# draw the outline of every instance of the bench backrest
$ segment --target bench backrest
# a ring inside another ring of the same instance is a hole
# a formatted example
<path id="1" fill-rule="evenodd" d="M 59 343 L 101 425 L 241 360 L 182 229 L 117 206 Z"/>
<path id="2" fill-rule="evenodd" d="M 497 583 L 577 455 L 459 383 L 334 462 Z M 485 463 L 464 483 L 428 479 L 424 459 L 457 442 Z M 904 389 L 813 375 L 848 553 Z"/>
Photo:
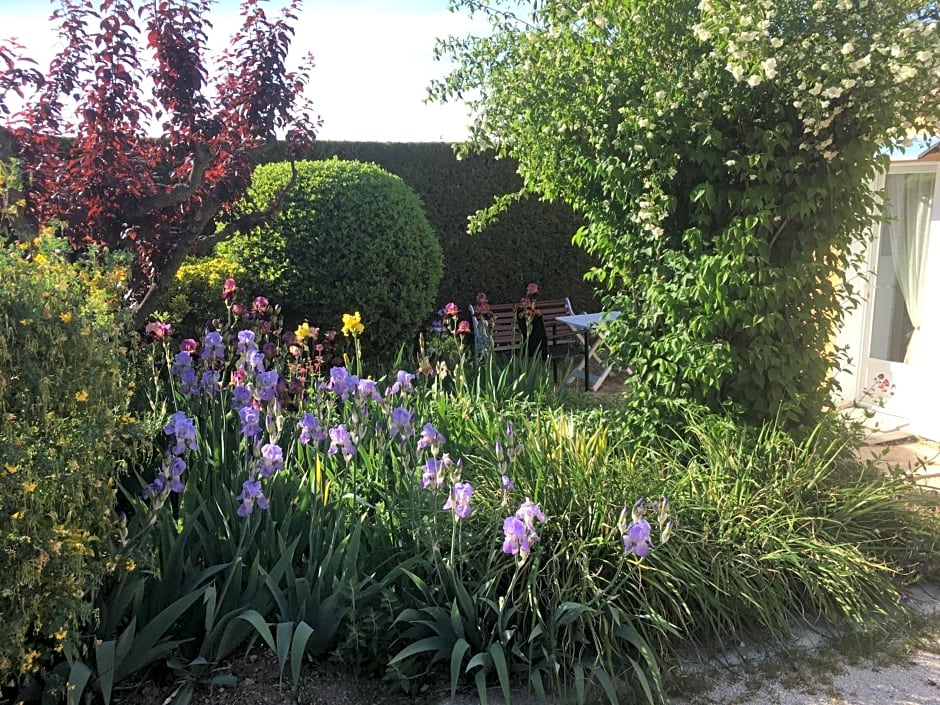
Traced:
<path id="1" fill-rule="evenodd" d="M 488 339 L 492 341 L 491 350 L 496 351 L 511 351 L 519 349 L 523 342 L 523 335 L 516 318 L 520 303 L 505 303 L 503 304 L 489 304 L 491 315 L 488 330 L 484 330 L 479 316 L 472 305 L 469 307 L 475 338 L 479 341 Z M 550 343 L 557 339 L 570 337 L 572 333 L 568 326 L 561 324 L 555 325 L 555 320 L 560 316 L 574 315 L 568 298 L 541 300 L 536 303 L 545 325 L 547 337 Z"/>

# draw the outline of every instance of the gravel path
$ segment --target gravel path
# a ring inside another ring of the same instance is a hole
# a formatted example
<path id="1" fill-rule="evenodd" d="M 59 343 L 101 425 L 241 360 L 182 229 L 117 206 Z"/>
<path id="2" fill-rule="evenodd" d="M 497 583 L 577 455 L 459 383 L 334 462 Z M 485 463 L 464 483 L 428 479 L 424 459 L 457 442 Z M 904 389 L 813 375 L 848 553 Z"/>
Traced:
<path id="1" fill-rule="evenodd" d="M 940 705 L 940 586 L 930 585 L 915 589 L 911 595 L 912 603 L 924 618 L 927 635 L 918 640 L 900 638 L 893 643 L 888 641 L 868 655 L 846 655 L 833 647 L 825 637 L 808 632 L 797 635 L 797 649 L 785 655 L 750 644 L 743 664 L 738 655 L 730 655 L 706 665 L 701 672 L 705 674 L 698 693 L 673 698 L 670 705 Z"/>
<path id="2" fill-rule="evenodd" d="M 925 636 L 915 643 L 913 639 L 900 639 L 873 647 L 870 655 L 853 648 L 836 648 L 828 636 L 810 630 L 796 630 L 793 641 L 784 652 L 774 645 L 750 643 L 704 662 L 690 662 L 682 666 L 669 705 L 940 705 L 940 585 L 920 587 L 911 592 L 911 602 L 924 618 Z M 466 693 L 451 701 L 449 696 L 433 700 L 433 705 L 474 705 L 479 702 L 475 694 Z M 513 693 L 513 705 L 535 705 L 538 701 L 525 691 Z M 489 705 L 505 705 L 499 690 L 491 690 L 488 695 Z"/>

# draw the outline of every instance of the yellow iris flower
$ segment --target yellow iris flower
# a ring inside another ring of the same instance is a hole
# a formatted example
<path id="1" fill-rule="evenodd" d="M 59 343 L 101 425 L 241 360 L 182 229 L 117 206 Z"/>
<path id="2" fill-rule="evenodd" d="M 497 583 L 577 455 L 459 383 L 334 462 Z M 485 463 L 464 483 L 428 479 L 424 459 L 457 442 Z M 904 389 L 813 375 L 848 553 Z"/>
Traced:
<path id="1" fill-rule="evenodd" d="M 307 321 L 305 321 L 295 330 L 295 337 L 298 343 L 302 343 L 307 338 L 316 335 L 316 329 L 312 329 Z"/>
<path id="2" fill-rule="evenodd" d="M 354 314 L 343 314 L 343 325 L 342 332 L 344 336 L 355 335 L 361 334 L 364 330 L 364 326 L 361 322 L 360 314 L 357 310 Z"/>

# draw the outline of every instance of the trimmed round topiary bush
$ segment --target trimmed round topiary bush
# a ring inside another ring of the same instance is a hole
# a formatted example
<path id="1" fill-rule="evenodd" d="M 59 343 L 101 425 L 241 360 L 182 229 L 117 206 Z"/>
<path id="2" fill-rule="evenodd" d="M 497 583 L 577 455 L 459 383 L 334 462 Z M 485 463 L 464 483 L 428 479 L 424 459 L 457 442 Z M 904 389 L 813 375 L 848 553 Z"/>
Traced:
<path id="1" fill-rule="evenodd" d="M 360 312 L 365 329 L 361 337 L 367 359 L 386 358 L 413 339 L 433 307 L 443 268 L 442 250 L 417 194 L 398 177 L 373 164 L 332 159 L 328 161 L 298 161 L 297 178 L 285 194 L 282 208 L 273 221 L 249 233 L 241 233 L 221 246 L 220 251 L 230 253 L 245 271 L 246 285 L 281 305 L 288 325 L 305 320 L 324 329 L 340 329 L 343 313 Z M 249 196 L 260 208 L 288 185 L 292 174 L 289 162 L 265 164 L 256 168 Z"/>

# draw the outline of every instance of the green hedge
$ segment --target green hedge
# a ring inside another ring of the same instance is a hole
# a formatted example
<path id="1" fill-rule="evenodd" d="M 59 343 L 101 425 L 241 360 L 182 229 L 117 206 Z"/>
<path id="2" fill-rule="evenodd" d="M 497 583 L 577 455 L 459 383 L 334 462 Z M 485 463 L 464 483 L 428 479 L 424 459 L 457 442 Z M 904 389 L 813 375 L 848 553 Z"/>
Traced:
<path id="1" fill-rule="evenodd" d="M 438 306 L 453 300 L 462 310 L 473 301 L 477 292 L 486 291 L 491 302 L 515 301 L 522 296 L 527 283 L 534 281 L 539 284 L 543 298 L 569 297 L 576 311 L 593 309 L 598 305 L 593 294 L 593 286 L 583 281 L 583 276 L 594 264 L 594 260 L 570 241 L 582 221 L 567 206 L 526 199 L 514 205 L 484 232 L 476 235 L 467 235 L 467 218 L 474 212 L 491 204 L 494 196 L 517 190 L 521 183 L 512 160 L 498 160 L 491 155 L 476 155 L 458 160 L 449 143 L 315 142 L 306 158 L 319 160 L 334 157 L 375 163 L 399 177 L 421 196 L 429 221 L 440 240 L 444 256 L 444 274 L 437 296 Z M 282 144 L 265 157 L 268 162 L 285 160 Z"/>

